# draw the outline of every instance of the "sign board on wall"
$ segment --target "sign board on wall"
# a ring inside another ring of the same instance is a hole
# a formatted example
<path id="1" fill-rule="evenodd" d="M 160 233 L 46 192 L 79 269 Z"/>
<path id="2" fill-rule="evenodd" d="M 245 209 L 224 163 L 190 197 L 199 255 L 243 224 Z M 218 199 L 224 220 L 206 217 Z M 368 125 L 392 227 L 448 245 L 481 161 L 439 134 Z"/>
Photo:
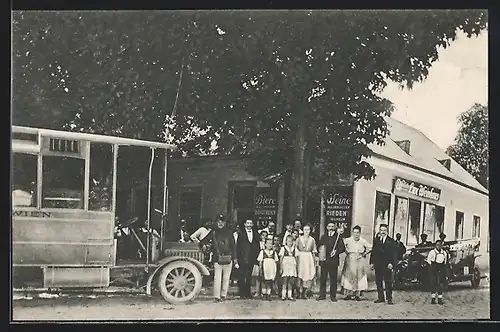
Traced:
<path id="1" fill-rule="evenodd" d="M 337 226 L 343 225 L 345 231 L 345 236 L 349 236 L 352 225 L 353 190 L 353 185 L 348 186 L 332 186 L 325 190 L 325 226 L 332 221 Z"/>
<path id="2" fill-rule="evenodd" d="M 259 228 L 266 227 L 270 221 L 277 223 L 277 211 L 278 207 L 277 192 L 277 187 L 258 187 L 255 198 L 255 216 L 256 226 Z"/>
<path id="3" fill-rule="evenodd" d="M 393 192 L 398 194 L 398 192 L 412 195 L 421 198 L 423 198 L 435 201 L 439 201 L 441 193 L 440 189 L 430 186 L 398 177 L 395 177 L 394 180 Z"/>

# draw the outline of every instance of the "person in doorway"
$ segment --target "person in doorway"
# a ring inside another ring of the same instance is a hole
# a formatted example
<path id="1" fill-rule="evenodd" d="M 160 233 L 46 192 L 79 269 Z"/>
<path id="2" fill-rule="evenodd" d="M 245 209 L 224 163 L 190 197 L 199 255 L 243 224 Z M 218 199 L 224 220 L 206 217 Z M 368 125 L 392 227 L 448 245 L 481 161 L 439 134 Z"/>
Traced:
<path id="1" fill-rule="evenodd" d="M 285 245 L 287 237 L 292 235 L 293 231 L 293 225 L 291 224 L 287 224 L 285 227 L 285 231 L 283 235 L 282 241 L 282 245 Z"/>
<path id="2" fill-rule="evenodd" d="M 427 257 L 427 261 L 430 265 L 431 297 L 431 304 L 436 304 L 436 293 L 437 295 L 437 300 L 439 304 L 443 305 L 443 293 L 446 286 L 446 282 L 447 266 L 449 259 L 448 253 L 443 249 L 441 240 L 437 240 L 435 244 L 435 248 L 430 251 Z"/>
<path id="3" fill-rule="evenodd" d="M 433 244 L 431 243 L 433 242 L 427 241 L 428 236 L 427 235 L 427 234 L 424 233 L 420 235 L 420 243 L 415 246 L 418 247 L 425 247 Z"/>
<path id="4" fill-rule="evenodd" d="M 285 245 L 281 247 L 279 254 L 280 260 L 280 268 L 282 283 L 282 288 L 281 292 L 282 296 L 282 300 L 287 300 L 295 301 L 295 298 L 293 296 L 293 289 L 297 275 L 297 267 L 295 249 L 294 240 L 292 236 L 288 235 L 285 242 Z"/>
<path id="5" fill-rule="evenodd" d="M 190 242 L 189 234 L 186 229 L 186 221 L 185 219 L 181 219 L 179 223 L 179 229 L 177 232 L 177 241 L 180 243 L 185 243 Z"/>
<path id="6" fill-rule="evenodd" d="M 320 279 L 320 293 L 317 300 L 326 300 L 326 284 L 329 275 L 330 285 L 330 289 L 329 293 L 331 302 L 336 302 L 337 285 L 337 281 L 339 261 L 339 255 L 345 251 L 344 242 L 342 236 L 343 230 L 340 226 L 337 230 L 334 222 L 329 222 L 327 225 L 327 233 L 320 238 L 318 245 L 326 253 L 324 259 L 326 260 L 319 262 L 321 268 Z"/>
<path id="7" fill-rule="evenodd" d="M 366 268 L 366 262 L 365 258 L 369 249 L 369 244 L 365 239 L 361 238 L 361 226 L 354 226 L 352 230 L 352 236 L 344 240 L 346 256 L 342 273 L 341 284 L 346 293 L 345 300 L 349 300 L 354 299 L 358 301 L 361 300 L 362 292 L 366 290 L 368 286 Z"/>
<path id="8" fill-rule="evenodd" d="M 317 255 L 318 253 L 315 240 L 310 235 L 311 228 L 307 224 L 303 229 L 304 234 L 298 238 L 296 245 L 296 249 L 298 272 L 298 276 L 300 284 L 300 298 L 305 300 L 309 289 L 310 289 L 316 273 L 316 264 L 318 259 Z"/>
<path id="9" fill-rule="evenodd" d="M 404 244 L 402 243 L 401 239 L 402 235 L 399 233 L 397 233 L 396 236 L 396 244 L 397 256 L 397 260 L 398 262 L 402 260 L 404 255 L 406 252 L 406 248 Z"/>
<path id="10" fill-rule="evenodd" d="M 217 218 L 216 227 L 211 234 L 212 239 L 214 270 L 214 279 L 213 292 L 215 301 L 220 302 L 226 299 L 230 281 L 230 277 L 233 266 L 237 269 L 239 268 L 237 257 L 236 248 L 231 230 L 226 227 L 226 221 L 222 218 Z"/>
<path id="11" fill-rule="evenodd" d="M 193 233 L 190 236 L 191 241 L 196 242 L 194 243 L 199 243 L 207 236 L 208 236 L 212 229 L 212 224 L 211 220 L 207 218 L 207 219 L 204 220 L 203 225 L 199 228 Z"/>
<path id="12" fill-rule="evenodd" d="M 265 241 L 265 248 L 260 251 L 257 261 L 259 262 L 262 280 L 262 292 L 264 300 L 271 300 L 271 292 L 273 285 L 277 272 L 277 267 L 278 255 L 274 249 L 272 237 L 268 237 Z"/>
<path id="13" fill-rule="evenodd" d="M 374 241 L 370 259 L 371 268 L 374 269 L 378 295 L 378 299 L 374 303 L 384 303 L 387 298 L 387 304 L 392 305 L 393 303 L 392 291 L 393 281 L 393 268 L 396 262 L 396 248 L 395 241 L 387 235 L 388 228 L 388 224 L 380 224 L 379 229 L 380 237 Z"/>
<path id="14" fill-rule="evenodd" d="M 257 258 L 260 250 L 259 245 L 260 238 L 254 229 L 253 220 L 247 219 L 244 224 L 244 229 L 239 233 L 236 245 L 237 258 L 240 266 L 239 271 L 239 277 L 238 284 L 240 297 L 244 299 L 252 298 L 251 291 L 252 274 L 257 263 Z"/>

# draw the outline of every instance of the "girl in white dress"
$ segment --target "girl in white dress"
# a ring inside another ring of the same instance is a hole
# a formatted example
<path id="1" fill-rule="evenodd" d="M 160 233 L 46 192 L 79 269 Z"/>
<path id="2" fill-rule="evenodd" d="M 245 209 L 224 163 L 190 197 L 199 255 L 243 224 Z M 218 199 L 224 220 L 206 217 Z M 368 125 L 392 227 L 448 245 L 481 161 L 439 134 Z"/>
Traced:
<path id="1" fill-rule="evenodd" d="M 297 271 L 298 277 L 300 281 L 300 296 L 302 299 L 306 299 L 306 295 L 311 286 L 316 273 L 316 266 L 318 259 L 317 255 L 318 253 L 316 243 L 314 239 L 310 234 L 311 228 L 307 224 L 303 229 L 304 234 L 298 238 L 296 243 Z"/>
<path id="2" fill-rule="evenodd" d="M 261 250 L 257 259 L 258 263 L 259 262 L 262 279 L 262 289 L 263 299 L 270 300 L 271 291 L 275 277 L 276 277 L 277 269 L 278 255 L 274 249 L 273 242 L 273 238 L 271 237 L 266 239 L 265 244 L 265 249 Z"/>
<path id="3" fill-rule="evenodd" d="M 297 267 L 294 242 L 292 235 L 288 235 L 285 240 L 285 245 L 281 247 L 279 254 L 280 260 L 282 283 L 282 300 L 287 300 L 295 301 L 293 294 L 293 287 L 295 279 L 297 276 Z"/>
<path id="4" fill-rule="evenodd" d="M 262 277 L 261 279 L 262 272 L 260 271 L 260 267 L 256 264 L 255 267 L 252 273 L 252 275 L 255 279 L 255 285 L 256 291 L 254 295 L 254 297 L 260 297 L 262 294 Z M 259 234 L 260 238 L 259 246 L 259 250 L 264 250 L 265 248 L 265 239 L 267 238 L 268 234 L 266 231 L 262 230 Z"/>

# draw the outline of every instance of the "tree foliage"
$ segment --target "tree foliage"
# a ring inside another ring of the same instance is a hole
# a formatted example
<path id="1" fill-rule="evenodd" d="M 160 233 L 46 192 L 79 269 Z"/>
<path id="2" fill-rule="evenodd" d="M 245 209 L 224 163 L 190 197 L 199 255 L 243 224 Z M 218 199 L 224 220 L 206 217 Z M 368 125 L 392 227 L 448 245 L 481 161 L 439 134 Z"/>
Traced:
<path id="1" fill-rule="evenodd" d="M 371 178 L 375 170 L 361 158 L 370 155 L 368 143 L 382 144 L 388 131 L 384 117 L 391 114 L 391 102 L 378 96 L 390 79 L 410 89 L 414 83 L 424 80 L 432 63 L 438 59 L 438 48 L 448 46 L 460 28 L 471 37 L 487 27 L 485 11 L 469 10 L 398 11 L 344 11 L 243 11 L 121 12 L 47 13 L 19 12 L 14 14 L 14 123 L 163 140 L 164 127 L 172 123 L 171 132 L 182 153 L 189 156 L 203 153 L 230 154 L 249 158 L 249 172 L 259 175 L 292 170 L 306 159 L 306 182 L 322 183 L 336 173 L 352 173 L 358 177 Z M 177 98 L 176 119 L 169 118 Z M 180 71 L 183 75 L 179 90 Z M 217 149 L 211 149 L 217 140 Z"/>
<path id="2" fill-rule="evenodd" d="M 460 127 L 457 135 L 454 144 L 449 147 L 446 152 L 458 163 L 478 180 L 484 186 L 488 189 L 489 183 L 489 150 L 488 139 L 489 135 L 488 124 L 488 104 L 486 106 L 476 103 L 468 110 L 459 115 L 459 119 Z"/>

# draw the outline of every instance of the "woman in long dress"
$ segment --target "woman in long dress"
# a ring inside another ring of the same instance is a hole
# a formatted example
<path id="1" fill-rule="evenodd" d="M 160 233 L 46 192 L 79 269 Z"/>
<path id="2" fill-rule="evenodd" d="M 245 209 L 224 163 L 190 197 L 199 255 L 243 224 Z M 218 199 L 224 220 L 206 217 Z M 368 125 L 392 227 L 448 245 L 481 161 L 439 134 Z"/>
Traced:
<path id="1" fill-rule="evenodd" d="M 306 299 L 306 295 L 311 287 L 316 271 L 316 264 L 318 259 L 317 254 L 318 253 L 315 239 L 310 234 L 311 228 L 307 224 L 303 229 L 304 234 L 297 239 L 296 245 L 297 267 L 297 273 L 300 284 L 300 298 Z"/>
<path id="2" fill-rule="evenodd" d="M 342 287 L 347 293 L 346 300 L 354 299 L 360 301 L 360 293 L 368 288 L 367 275 L 366 271 L 367 267 L 366 256 L 370 246 L 366 240 L 360 237 L 361 230 L 360 226 L 353 227 L 352 236 L 344 240 L 346 251 L 346 256 L 342 274 L 341 283 Z"/>

